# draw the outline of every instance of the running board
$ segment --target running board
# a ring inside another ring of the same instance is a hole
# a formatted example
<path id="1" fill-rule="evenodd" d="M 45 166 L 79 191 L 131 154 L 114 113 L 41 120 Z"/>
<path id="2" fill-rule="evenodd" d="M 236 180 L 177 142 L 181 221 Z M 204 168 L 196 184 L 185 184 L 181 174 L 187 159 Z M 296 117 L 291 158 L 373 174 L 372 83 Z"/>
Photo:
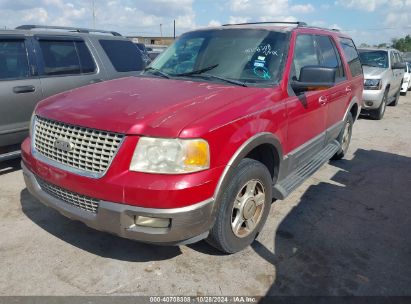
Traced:
<path id="1" fill-rule="evenodd" d="M 5 161 L 11 159 L 17 158 L 20 157 L 21 153 L 21 152 L 19 149 L 18 151 L 8 152 L 9 153 L 0 154 L 0 161 Z"/>
<path id="2" fill-rule="evenodd" d="M 273 187 L 273 196 L 278 199 L 285 199 L 289 194 L 303 183 L 307 179 L 313 174 L 324 164 L 330 160 L 335 153 L 339 151 L 341 145 L 335 140 L 330 143 L 317 154 L 309 161 L 305 163 L 294 171 L 286 178 L 278 183 Z"/>

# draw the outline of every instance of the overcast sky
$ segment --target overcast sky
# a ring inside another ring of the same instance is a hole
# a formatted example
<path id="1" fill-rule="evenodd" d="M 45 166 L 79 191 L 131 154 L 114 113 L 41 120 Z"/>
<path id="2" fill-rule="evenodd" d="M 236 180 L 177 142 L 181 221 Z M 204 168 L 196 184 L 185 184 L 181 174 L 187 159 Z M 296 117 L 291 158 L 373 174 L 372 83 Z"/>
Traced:
<path id="1" fill-rule="evenodd" d="M 353 36 L 357 44 L 364 42 L 374 44 L 391 41 L 391 38 L 404 36 L 411 33 L 411 0 L 313 0 L 309 1 L 293 0 L 125 0 L 113 1 L 95 0 L 96 28 L 120 31 L 124 35 L 160 35 L 160 24 L 162 24 L 163 35 L 172 35 L 173 29 L 173 18 L 177 21 L 177 34 L 195 28 L 233 22 L 287 20 L 302 20 L 312 25 L 339 28 Z M 11 28 L 21 24 L 35 24 L 64 25 L 86 27 L 92 27 L 92 0 L 0 0 L 0 26 Z"/>

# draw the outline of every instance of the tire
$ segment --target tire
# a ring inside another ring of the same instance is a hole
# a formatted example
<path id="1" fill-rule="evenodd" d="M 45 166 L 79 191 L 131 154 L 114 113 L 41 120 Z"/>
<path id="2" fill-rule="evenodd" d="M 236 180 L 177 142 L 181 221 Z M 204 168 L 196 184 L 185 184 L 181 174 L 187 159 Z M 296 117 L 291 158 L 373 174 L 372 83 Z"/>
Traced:
<path id="1" fill-rule="evenodd" d="M 272 196 L 272 178 L 267 168 L 261 162 L 251 159 L 246 158 L 241 161 L 239 165 L 235 168 L 227 185 L 219 195 L 220 199 L 220 203 L 217 212 L 215 222 L 206 241 L 212 246 L 225 253 L 231 254 L 242 250 L 251 244 L 261 230 L 267 218 L 271 206 Z"/>
<path id="2" fill-rule="evenodd" d="M 397 93 L 396 93 L 394 101 L 393 101 L 388 105 L 391 106 L 397 106 L 398 104 L 401 93 L 401 89 L 402 83 L 401 85 Z"/>
<path id="3" fill-rule="evenodd" d="M 384 116 L 387 104 L 388 94 L 388 89 L 386 89 L 384 93 L 383 98 L 381 104 L 379 108 L 370 112 L 370 116 L 374 119 L 377 120 L 381 120 Z"/>
<path id="4" fill-rule="evenodd" d="M 339 160 L 343 158 L 346 154 L 348 150 L 351 141 L 353 125 L 354 121 L 351 113 L 349 112 L 347 115 L 346 119 L 345 119 L 343 128 L 340 133 L 337 139 L 339 142 L 341 146 L 340 150 L 331 158 L 334 160 Z"/>

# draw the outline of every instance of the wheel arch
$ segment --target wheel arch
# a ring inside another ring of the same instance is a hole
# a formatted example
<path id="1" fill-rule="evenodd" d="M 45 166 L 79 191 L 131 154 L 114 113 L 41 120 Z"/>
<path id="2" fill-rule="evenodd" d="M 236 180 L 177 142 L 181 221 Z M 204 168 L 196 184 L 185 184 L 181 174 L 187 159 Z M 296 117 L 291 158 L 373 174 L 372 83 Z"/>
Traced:
<path id="1" fill-rule="evenodd" d="M 272 177 L 274 183 L 280 170 L 283 154 L 282 146 L 280 140 L 272 133 L 264 132 L 255 135 L 244 142 L 236 151 L 232 156 L 227 164 L 225 169 L 221 175 L 213 196 L 215 200 L 217 199 L 221 189 L 227 181 L 231 172 L 244 158 L 249 157 L 253 159 L 261 161 L 268 169 Z M 262 152 L 272 152 L 268 155 L 264 154 L 261 155 Z M 275 165 L 270 169 L 270 164 Z M 258 157 L 260 155 L 262 159 Z"/>

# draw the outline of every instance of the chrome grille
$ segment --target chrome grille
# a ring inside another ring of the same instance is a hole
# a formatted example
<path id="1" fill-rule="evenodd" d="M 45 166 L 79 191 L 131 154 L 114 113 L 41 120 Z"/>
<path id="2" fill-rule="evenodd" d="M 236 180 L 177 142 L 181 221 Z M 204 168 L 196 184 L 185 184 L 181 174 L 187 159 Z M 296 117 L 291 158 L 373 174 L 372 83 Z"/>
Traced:
<path id="1" fill-rule="evenodd" d="M 86 196 L 73 192 L 67 190 L 55 185 L 49 183 L 45 181 L 38 177 L 36 177 L 37 181 L 39 184 L 42 190 L 50 195 L 71 205 L 79 208 L 88 212 L 97 213 L 98 208 L 99 204 L 99 200 Z"/>
<path id="2" fill-rule="evenodd" d="M 43 118 L 36 116 L 34 126 L 34 149 L 42 155 L 59 163 L 87 172 L 98 174 L 103 174 L 109 166 L 117 151 L 124 136 L 120 134 L 71 125 Z M 71 149 L 68 151 L 55 147 L 55 142 L 62 139 L 70 142 Z"/>

